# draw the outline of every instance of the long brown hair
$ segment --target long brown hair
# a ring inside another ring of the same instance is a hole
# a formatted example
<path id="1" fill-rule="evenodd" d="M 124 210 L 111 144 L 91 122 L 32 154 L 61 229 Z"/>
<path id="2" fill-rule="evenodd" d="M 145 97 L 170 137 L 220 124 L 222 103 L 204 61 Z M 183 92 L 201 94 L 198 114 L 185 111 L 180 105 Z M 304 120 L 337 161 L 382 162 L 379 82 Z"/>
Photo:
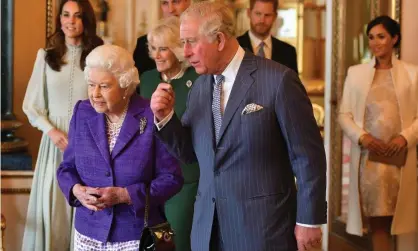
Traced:
<path id="1" fill-rule="evenodd" d="M 84 71 L 86 56 L 96 47 L 103 44 L 102 39 L 96 35 L 96 20 L 93 8 L 88 0 L 65 0 L 61 2 L 59 8 L 59 12 L 56 18 L 56 28 L 54 33 L 48 38 L 46 54 L 45 59 L 48 64 L 52 69 L 56 71 L 60 71 L 61 67 L 67 63 L 64 60 L 64 56 L 67 51 L 67 47 L 65 43 L 65 37 L 64 33 L 61 28 L 61 22 L 60 18 L 63 8 L 64 4 L 70 1 L 76 2 L 78 5 L 82 14 L 82 22 L 84 30 L 82 34 L 82 52 L 80 60 L 80 68 Z"/>

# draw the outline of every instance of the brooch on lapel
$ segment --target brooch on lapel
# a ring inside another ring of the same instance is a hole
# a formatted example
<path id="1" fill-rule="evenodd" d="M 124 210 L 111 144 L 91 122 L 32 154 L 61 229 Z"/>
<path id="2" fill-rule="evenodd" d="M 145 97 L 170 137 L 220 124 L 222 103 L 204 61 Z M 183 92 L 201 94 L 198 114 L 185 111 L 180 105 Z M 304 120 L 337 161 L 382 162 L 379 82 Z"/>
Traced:
<path id="1" fill-rule="evenodd" d="M 193 83 L 191 82 L 193 81 L 189 80 L 186 82 L 186 85 L 189 89 L 191 87 Z"/>
<path id="2" fill-rule="evenodd" d="M 144 117 L 143 116 L 140 120 L 140 134 L 143 134 L 147 124 L 147 119 Z"/>

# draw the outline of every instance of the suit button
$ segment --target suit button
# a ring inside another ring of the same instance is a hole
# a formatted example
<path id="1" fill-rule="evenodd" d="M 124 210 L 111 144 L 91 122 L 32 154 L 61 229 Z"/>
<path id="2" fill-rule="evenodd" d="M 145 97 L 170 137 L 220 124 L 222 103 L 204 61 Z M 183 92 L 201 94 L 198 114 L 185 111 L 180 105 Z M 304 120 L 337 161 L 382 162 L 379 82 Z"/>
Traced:
<path id="1" fill-rule="evenodd" d="M 220 171 L 218 170 L 217 170 L 214 172 L 215 176 L 219 176 L 220 175 Z"/>
<path id="2" fill-rule="evenodd" d="M 212 202 L 215 203 L 215 198 L 212 198 Z"/>
<path id="3" fill-rule="evenodd" d="M 105 174 L 106 177 L 110 177 L 110 172 L 108 170 Z"/>

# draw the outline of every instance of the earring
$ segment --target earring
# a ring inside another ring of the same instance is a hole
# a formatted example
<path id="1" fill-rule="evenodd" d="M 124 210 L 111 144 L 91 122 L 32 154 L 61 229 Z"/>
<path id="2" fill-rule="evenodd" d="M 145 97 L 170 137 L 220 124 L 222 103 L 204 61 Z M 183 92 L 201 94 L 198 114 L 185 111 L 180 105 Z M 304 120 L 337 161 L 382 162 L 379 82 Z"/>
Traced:
<path id="1" fill-rule="evenodd" d="M 123 98 L 125 101 L 126 97 L 126 96 L 124 96 Z"/>

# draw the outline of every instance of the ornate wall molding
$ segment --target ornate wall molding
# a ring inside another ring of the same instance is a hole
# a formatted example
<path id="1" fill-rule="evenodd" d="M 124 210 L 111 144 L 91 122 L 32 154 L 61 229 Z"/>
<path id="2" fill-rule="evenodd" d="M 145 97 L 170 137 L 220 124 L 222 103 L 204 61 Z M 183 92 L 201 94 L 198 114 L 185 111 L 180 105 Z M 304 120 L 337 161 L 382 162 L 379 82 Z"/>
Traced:
<path id="1" fill-rule="evenodd" d="M 379 14 L 380 16 L 381 10 L 381 5 L 380 0 L 371 0 L 371 9 L 370 7 L 371 14 L 371 18 L 374 18 L 378 16 Z"/>
<path id="2" fill-rule="evenodd" d="M 34 172 L 32 171 L 2 171 L 1 173 L 1 177 L 2 179 L 7 178 L 32 178 Z"/>
<path id="3" fill-rule="evenodd" d="M 337 121 L 338 102 L 341 95 L 339 88 L 341 80 L 341 73 L 343 68 L 344 48 L 344 30 L 345 8 L 346 0 L 333 0 L 332 21 L 333 31 L 332 29 L 333 37 L 332 43 L 331 86 L 331 95 L 330 99 L 331 107 L 330 111 L 331 115 L 330 128 L 330 148 L 331 150 L 329 154 L 330 162 L 330 178 L 329 187 L 330 193 L 329 214 L 330 222 L 332 222 L 339 216 L 341 207 L 340 203 L 341 199 L 341 168 L 342 146 L 341 142 L 342 134 Z M 330 225 L 330 231 L 332 231 L 332 225 Z"/>
<path id="4" fill-rule="evenodd" d="M 1 194 L 30 194 L 31 189 L 29 188 L 1 188 Z"/>
<path id="5" fill-rule="evenodd" d="M 25 223 L 25 219 L 27 212 L 27 208 L 31 190 L 32 180 L 34 172 L 32 171 L 1 171 L 1 177 L 2 215 L 7 222 L 7 229 L 2 232 L 7 231 L 6 232 L 3 238 L 6 250 L 19 250 L 22 244 L 22 238 L 24 231 Z"/>
<path id="6" fill-rule="evenodd" d="M 29 194 L 31 190 L 31 185 L 34 171 L 2 171 L 1 174 L 1 184 L 2 182 L 1 193 L 4 194 Z"/>
<path id="7" fill-rule="evenodd" d="M 50 37 L 53 34 L 54 30 L 54 22 L 55 10 L 57 5 L 56 0 L 47 0 L 46 7 L 47 7 L 46 16 L 46 38 Z"/>
<path id="8" fill-rule="evenodd" d="M 402 18 L 401 11 L 402 1 L 400 0 L 392 0 L 392 12 L 391 14 L 394 19 L 400 23 Z"/>

